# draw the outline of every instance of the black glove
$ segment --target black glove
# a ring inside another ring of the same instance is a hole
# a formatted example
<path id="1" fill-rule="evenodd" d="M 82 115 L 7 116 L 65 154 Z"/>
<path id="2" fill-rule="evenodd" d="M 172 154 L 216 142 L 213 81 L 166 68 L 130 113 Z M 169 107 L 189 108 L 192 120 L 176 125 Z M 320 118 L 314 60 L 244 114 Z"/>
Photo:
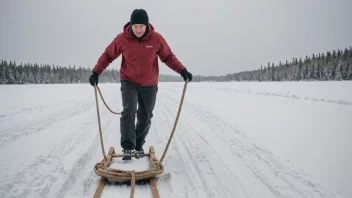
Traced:
<path id="1" fill-rule="evenodd" d="M 189 83 L 190 82 L 192 81 L 192 74 L 187 71 L 187 69 L 183 69 L 183 71 L 182 69 L 180 73 L 184 80 L 185 82 L 188 78 Z"/>
<path id="2" fill-rule="evenodd" d="M 98 85 L 99 75 L 97 73 L 93 72 L 92 73 L 92 74 L 89 79 L 90 84 L 93 86 L 96 84 L 97 85 Z"/>

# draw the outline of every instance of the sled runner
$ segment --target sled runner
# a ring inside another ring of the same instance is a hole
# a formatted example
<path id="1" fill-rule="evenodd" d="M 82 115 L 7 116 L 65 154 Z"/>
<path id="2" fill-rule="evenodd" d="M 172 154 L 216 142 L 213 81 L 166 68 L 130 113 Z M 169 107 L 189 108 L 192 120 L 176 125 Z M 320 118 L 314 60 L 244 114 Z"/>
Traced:
<path id="1" fill-rule="evenodd" d="M 105 153 L 100 118 L 98 100 L 97 92 L 98 90 L 103 102 L 110 112 L 114 114 L 122 114 L 119 112 L 113 112 L 106 104 L 99 88 L 97 85 L 94 85 L 98 120 L 100 136 L 101 144 L 102 151 L 104 158 L 101 162 L 97 163 L 94 167 L 94 171 L 97 175 L 101 177 L 95 192 L 94 198 L 100 198 L 102 194 L 105 185 L 108 179 L 115 181 L 125 182 L 130 180 L 131 184 L 131 189 L 130 198 L 134 198 L 135 182 L 141 180 L 149 180 L 151 187 L 152 193 L 154 198 L 160 198 L 159 193 L 157 187 L 156 181 L 156 177 L 164 172 L 164 167 L 162 164 L 170 144 L 175 131 L 182 107 L 183 103 L 188 80 L 186 80 L 184 86 L 182 95 L 174 125 L 167 144 L 159 161 L 157 159 L 155 155 L 154 147 L 150 145 L 149 152 L 144 155 L 149 157 L 149 170 L 143 171 L 127 171 L 119 169 L 110 168 L 110 165 L 114 157 L 122 157 L 122 154 L 116 154 L 114 147 L 110 147 L 107 157 Z M 134 157 L 134 154 L 131 156 Z"/>

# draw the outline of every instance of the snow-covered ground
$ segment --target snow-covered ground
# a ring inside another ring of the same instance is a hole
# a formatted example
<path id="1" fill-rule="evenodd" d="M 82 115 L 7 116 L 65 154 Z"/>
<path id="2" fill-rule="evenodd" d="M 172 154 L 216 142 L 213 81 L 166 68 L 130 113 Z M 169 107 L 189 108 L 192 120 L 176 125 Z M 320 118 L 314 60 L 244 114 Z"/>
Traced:
<path id="1" fill-rule="evenodd" d="M 191 82 L 188 86 L 184 105 L 176 132 L 164 162 L 165 172 L 157 178 L 158 187 L 161 197 L 337 197 L 352 197 L 350 182 L 352 175 L 352 150 L 349 146 L 352 139 L 352 82 L 233 82 L 229 83 Z M 99 178 L 93 171 L 94 165 L 102 159 L 95 104 L 94 90 L 88 83 L 77 85 L 0 85 L 0 197 L 93 197 Z M 173 126 L 184 83 L 160 83 L 156 107 L 145 149 L 152 145 L 156 148 L 157 157 L 160 158 Z M 120 116 L 111 114 L 100 101 L 100 109 L 106 152 L 110 146 L 114 146 L 117 152 L 121 152 L 119 130 Z M 99 84 L 105 99 L 113 110 L 121 111 L 120 84 Z M 105 186 L 102 197 L 129 197 L 130 185 L 119 185 L 112 182 Z M 116 168 L 132 168 L 140 170 L 148 167 L 147 157 L 124 164 L 120 159 L 114 159 L 112 166 Z M 152 197 L 149 184 L 137 185 L 134 197 Z"/>

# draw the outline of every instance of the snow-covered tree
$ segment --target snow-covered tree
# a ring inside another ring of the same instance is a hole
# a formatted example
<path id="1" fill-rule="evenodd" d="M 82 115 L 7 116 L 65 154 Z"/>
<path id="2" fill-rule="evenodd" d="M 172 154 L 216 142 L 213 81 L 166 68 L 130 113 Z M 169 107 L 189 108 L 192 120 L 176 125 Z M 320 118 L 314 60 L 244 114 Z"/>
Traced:
<path id="1" fill-rule="evenodd" d="M 335 73 L 335 75 L 334 80 L 338 80 L 338 81 L 342 80 L 342 75 L 341 70 L 342 66 L 341 62 L 339 62 L 334 73 Z"/>
<path id="2" fill-rule="evenodd" d="M 5 83 L 10 84 L 14 84 L 15 82 L 14 73 L 14 69 L 12 61 L 11 60 L 8 66 L 7 65 L 6 76 L 7 82 Z"/>
<path id="3" fill-rule="evenodd" d="M 7 63 L 3 60 L 2 59 L 0 66 L 0 84 L 5 84 L 6 82 L 6 72 L 5 63 Z"/>

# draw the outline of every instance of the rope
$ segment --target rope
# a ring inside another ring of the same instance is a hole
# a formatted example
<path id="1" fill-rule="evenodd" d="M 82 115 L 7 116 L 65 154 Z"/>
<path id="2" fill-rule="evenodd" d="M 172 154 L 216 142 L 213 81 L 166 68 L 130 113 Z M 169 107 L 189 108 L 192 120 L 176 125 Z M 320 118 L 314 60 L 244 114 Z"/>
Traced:
<path id="1" fill-rule="evenodd" d="M 131 171 L 127 171 L 118 169 L 109 168 L 103 160 L 95 165 L 94 169 L 97 175 L 100 176 L 111 179 L 111 180 L 116 181 L 123 182 L 130 181 L 132 180 L 132 176 L 130 172 Z M 164 167 L 158 163 L 156 162 L 154 166 L 150 167 L 150 169 L 145 171 L 139 171 L 135 173 L 135 179 L 138 180 L 148 179 L 152 177 L 154 177 L 163 173 L 164 169 Z"/>
<path id="2" fill-rule="evenodd" d="M 103 97 L 99 87 L 98 86 L 94 86 L 97 88 L 95 89 L 98 89 L 100 95 L 103 102 L 109 111 L 114 114 L 121 114 L 121 112 L 116 112 L 112 111 L 106 103 Z"/>
<path id="3" fill-rule="evenodd" d="M 95 84 L 95 95 L 96 103 L 97 111 L 98 123 L 100 134 L 101 145 L 102 151 L 104 157 L 104 161 L 108 162 L 107 161 L 107 158 L 105 153 L 103 140 L 101 126 L 100 116 L 99 109 L 97 94 L 97 87 Z"/>
<path id="4" fill-rule="evenodd" d="M 133 170 L 134 171 L 130 172 L 132 178 L 131 181 L 131 187 L 130 198 L 133 198 L 134 197 L 135 185 L 135 171 Z"/>
<path id="5" fill-rule="evenodd" d="M 114 114 L 122 114 L 119 112 L 115 112 L 110 109 L 106 103 L 103 97 L 99 88 L 96 84 L 94 85 L 97 111 L 98 120 L 102 151 L 104 158 L 101 162 L 97 163 L 94 167 L 94 170 L 97 175 L 103 177 L 108 178 L 114 181 L 121 181 L 119 182 L 131 181 L 131 187 L 130 198 L 134 198 L 135 181 L 138 180 L 148 179 L 156 176 L 162 174 L 164 170 L 164 166 L 162 164 L 167 152 L 172 139 L 175 132 L 183 104 L 188 81 L 185 82 L 179 107 L 175 122 L 167 144 L 161 157 L 160 162 L 156 161 L 150 164 L 150 169 L 145 171 L 137 171 L 139 172 L 131 171 L 126 171 L 118 169 L 109 168 L 111 161 L 107 163 L 108 161 L 105 153 L 103 140 L 99 110 L 98 99 L 97 94 L 97 90 L 99 91 L 101 99 L 110 112 Z"/>
<path id="6" fill-rule="evenodd" d="M 185 93 L 187 86 L 187 82 L 189 81 L 185 81 L 185 82 L 182 95 L 181 100 L 180 102 L 178 111 L 174 124 L 171 135 L 170 135 L 167 145 L 164 150 L 163 154 L 159 162 L 161 165 L 164 159 L 172 139 L 175 132 L 176 128 L 178 122 L 182 107 L 184 99 Z"/>
<path id="7" fill-rule="evenodd" d="M 99 109 L 97 94 L 97 90 L 98 90 L 102 100 L 105 105 L 110 112 L 114 114 L 121 114 L 121 112 L 116 112 L 112 111 L 106 103 L 98 86 L 96 84 L 94 85 L 95 89 L 95 95 L 97 111 L 98 122 L 100 134 L 101 145 L 102 151 L 104 158 L 105 161 L 107 161 L 107 160 L 104 148 L 103 138 L 102 134 L 101 125 Z"/>

